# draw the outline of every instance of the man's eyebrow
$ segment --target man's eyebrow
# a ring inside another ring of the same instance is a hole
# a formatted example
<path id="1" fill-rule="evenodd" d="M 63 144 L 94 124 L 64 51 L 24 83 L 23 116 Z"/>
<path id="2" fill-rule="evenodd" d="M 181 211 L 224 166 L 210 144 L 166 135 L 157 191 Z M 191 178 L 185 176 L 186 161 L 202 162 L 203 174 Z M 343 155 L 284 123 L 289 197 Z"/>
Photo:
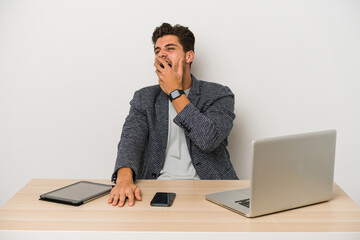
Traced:
<path id="1" fill-rule="evenodd" d="M 167 47 L 174 46 L 176 47 L 179 46 L 173 43 L 169 43 L 168 45 L 167 43 L 164 47 L 166 48 Z M 154 52 L 160 49 L 160 47 L 155 47 L 154 50 Z"/>
<path id="2" fill-rule="evenodd" d="M 174 46 L 178 47 L 177 46 L 177 45 L 173 43 L 168 43 L 170 44 L 165 45 L 165 47 Z"/>

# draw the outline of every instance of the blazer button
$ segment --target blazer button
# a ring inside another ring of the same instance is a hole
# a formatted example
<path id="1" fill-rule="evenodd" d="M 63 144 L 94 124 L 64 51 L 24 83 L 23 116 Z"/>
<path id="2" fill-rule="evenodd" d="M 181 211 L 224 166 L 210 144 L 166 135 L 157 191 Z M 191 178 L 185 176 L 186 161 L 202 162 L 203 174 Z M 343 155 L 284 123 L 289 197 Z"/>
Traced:
<path id="1" fill-rule="evenodd" d="M 152 175 L 152 179 L 153 177 L 155 179 L 157 176 L 154 172 Z"/>

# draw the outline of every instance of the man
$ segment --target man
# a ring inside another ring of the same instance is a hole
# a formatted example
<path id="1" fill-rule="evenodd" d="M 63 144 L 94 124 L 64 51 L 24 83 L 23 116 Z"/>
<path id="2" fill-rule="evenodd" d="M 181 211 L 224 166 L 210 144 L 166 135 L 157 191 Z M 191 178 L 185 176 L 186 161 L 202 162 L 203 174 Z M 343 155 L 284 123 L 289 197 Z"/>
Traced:
<path id="1" fill-rule="evenodd" d="M 136 199 L 141 201 L 141 191 L 135 184 L 135 179 L 238 179 L 231 163 L 227 148 L 227 138 L 233 126 L 234 114 L 234 96 L 230 89 L 219 84 L 197 80 L 191 73 L 191 64 L 194 59 L 194 48 L 195 38 L 192 32 L 186 27 L 165 23 L 155 29 L 152 38 L 154 46 L 155 60 L 154 64 L 159 84 L 141 89 L 135 93 L 130 103 L 131 107 L 123 127 L 122 135 L 118 147 L 118 154 L 112 179 L 116 184 L 110 194 L 108 204 L 123 206 L 127 197 L 129 206 L 133 206 Z"/>

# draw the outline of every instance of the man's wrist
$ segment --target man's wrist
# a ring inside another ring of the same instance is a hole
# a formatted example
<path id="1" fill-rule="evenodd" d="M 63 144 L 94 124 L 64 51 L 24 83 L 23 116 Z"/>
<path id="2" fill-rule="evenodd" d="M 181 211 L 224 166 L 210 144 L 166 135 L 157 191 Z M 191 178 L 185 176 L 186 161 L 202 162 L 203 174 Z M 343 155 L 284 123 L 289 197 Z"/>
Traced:
<path id="1" fill-rule="evenodd" d="M 116 184 L 117 184 L 121 182 L 125 182 L 126 181 L 130 183 L 133 183 L 133 170 L 131 168 L 126 167 L 118 169 L 117 176 Z"/>
<path id="2" fill-rule="evenodd" d="M 190 102 L 186 95 L 184 94 L 183 93 L 180 97 L 172 101 L 172 103 L 178 115 Z"/>

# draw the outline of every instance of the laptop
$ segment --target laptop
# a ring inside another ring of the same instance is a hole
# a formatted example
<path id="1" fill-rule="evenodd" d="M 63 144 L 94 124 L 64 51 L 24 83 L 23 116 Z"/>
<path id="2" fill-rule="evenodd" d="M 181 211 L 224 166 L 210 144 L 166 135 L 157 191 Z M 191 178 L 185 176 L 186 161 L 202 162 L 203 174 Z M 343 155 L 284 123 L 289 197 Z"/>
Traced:
<path id="1" fill-rule="evenodd" d="M 335 153 L 336 141 L 336 130 L 323 131 L 256 140 L 252 141 L 253 149 L 253 161 L 251 185 L 250 188 L 234 190 L 210 194 L 206 195 L 206 199 L 223 207 L 247 217 L 255 217 L 327 201 L 332 198 L 333 186 Z"/>

